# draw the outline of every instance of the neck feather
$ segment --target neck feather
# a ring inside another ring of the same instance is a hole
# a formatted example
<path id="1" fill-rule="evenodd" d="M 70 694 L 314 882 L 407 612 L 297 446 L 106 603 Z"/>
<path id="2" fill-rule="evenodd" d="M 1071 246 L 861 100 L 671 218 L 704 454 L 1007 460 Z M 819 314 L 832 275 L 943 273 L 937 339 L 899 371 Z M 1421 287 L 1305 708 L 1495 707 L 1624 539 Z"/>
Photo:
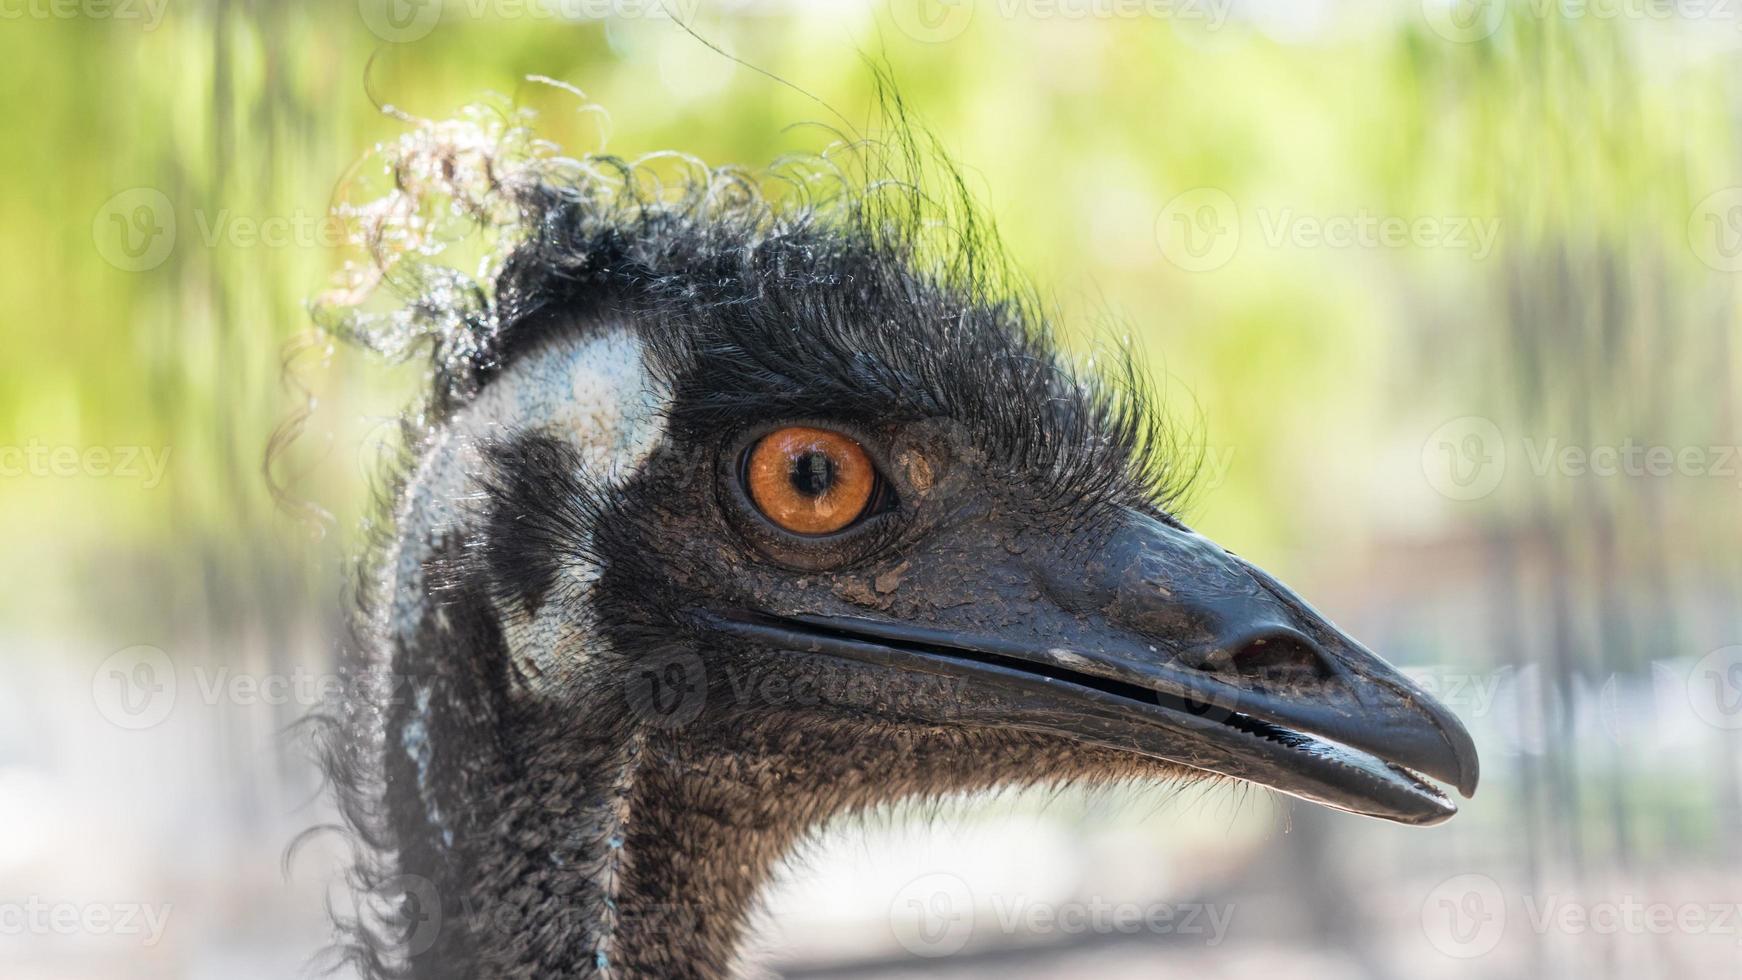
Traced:
<path id="1" fill-rule="evenodd" d="M 772 867 L 818 814 L 779 791 L 775 748 L 721 731 L 704 736 L 644 725 L 603 705 L 585 720 L 574 717 L 575 706 L 525 697 L 487 665 L 507 662 L 502 632 L 488 603 L 477 593 L 432 611 L 416 645 L 401 645 L 409 695 L 387 721 L 387 803 L 396 847 L 394 877 L 438 916 L 434 930 L 427 920 L 408 924 L 410 976 L 478 976 L 721 977 L 729 975 L 747 918 Z"/>

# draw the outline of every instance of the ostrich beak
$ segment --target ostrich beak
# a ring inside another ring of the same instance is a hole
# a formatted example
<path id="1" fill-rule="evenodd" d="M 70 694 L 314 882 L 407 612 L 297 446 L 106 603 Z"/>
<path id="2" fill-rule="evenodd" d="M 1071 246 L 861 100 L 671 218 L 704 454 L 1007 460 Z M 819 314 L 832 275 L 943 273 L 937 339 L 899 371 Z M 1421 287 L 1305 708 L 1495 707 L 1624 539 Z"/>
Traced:
<path id="1" fill-rule="evenodd" d="M 849 616 L 741 612 L 708 615 L 709 625 L 767 647 L 840 657 L 895 669 L 965 679 L 977 695 L 956 708 L 954 720 L 1050 733 L 1257 783 L 1322 805 L 1408 824 L 1436 824 L 1455 814 L 1457 806 L 1426 777 L 1443 781 L 1470 797 L 1478 782 L 1478 758 L 1470 735 L 1452 714 L 1409 679 L 1346 635 L 1275 579 L 1201 536 L 1132 511 L 1113 534 L 1046 553 L 985 558 L 1011 567 L 987 579 L 1012 585 L 962 597 L 981 612 L 958 623 L 913 623 Z M 988 627 L 987 607 L 1015 613 L 1022 627 Z"/>

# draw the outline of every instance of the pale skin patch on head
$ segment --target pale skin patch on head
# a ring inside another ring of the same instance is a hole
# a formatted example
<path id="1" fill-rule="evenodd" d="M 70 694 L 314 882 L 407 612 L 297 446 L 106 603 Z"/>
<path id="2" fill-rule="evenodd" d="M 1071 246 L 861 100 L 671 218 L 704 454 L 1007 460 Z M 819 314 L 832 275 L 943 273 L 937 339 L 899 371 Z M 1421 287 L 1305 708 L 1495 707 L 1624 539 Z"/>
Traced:
<path id="1" fill-rule="evenodd" d="M 609 491 L 631 480 L 664 439 L 670 393 L 648 366 L 640 337 L 625 327 L 554 339 L 515 362 L 454 417 L 427 454 L 402 501 L 401 536 L 387 573 L 393 577 L 392 627 L 402 639 L 416 636 L 419 615 L 429 602 L 424 574 L 427 561 L 447 543 L 473 533 L 485 515 L 486 448 L 493 442 L 535 434 L 562 441 L 575 451 L 580 482 Z M 554 583 L 534 610 L 514 599 L 494 604 L 509 656 L 532 697 L 546 697 L 572 690 L 603 641 L 597 631 L 592 597 L 602 572 L 584 538 L 565 544 Z M 604 846 L 604 858 L 585 870 L 606 898 L 594 954 L 598 974 L 609 977 L 615 931 L 614 902 L 622 872 L 621 844 L 634 768 L 627 764 L 617 777 L 613 803 L 589 835 Z M 440 825 L 441 814 L 431 805 L 420 729 L 412 732 L 406 750 L 418 764 L 417 778 L 433 824 Z"/>
<path id="2" fill-rule="evenodd" d="M 400 531 L 384 570 L 390 594 L 380 627 L 385 635 L 412 643 L 430 603 L 425 576 L 426 564 L 448 544 L 472 532 L 483 517 L 485 449 L 492 441 L 524 434 L 541 434 L 567 441 L 579 454 L 581 475 L 589 482 L 612 487 L 630 479 L 663 439 L 669 394 L 645 365 L 640 338 L 625 327 L 580 336 L 559 338 L 523 358 L 495 379 L 435 437 L 404 493 L 398 518 Z M 517 606 L 496 609 L 510 653 L 534 692 L 556 691 L 575 677 L 600 641 L 593 628 L 591 594 L 602 570 L 585 556 L 585 542 L 577 542 L 575 552 L 564 560 L 555 587 L 535 615 Z M 402 746 L 417 765 L 416 777 L 432 826 L 444 826 L 442 815 L 429 800 L 429 746 L 420 723 L 403 732 Z M 446 629 L 446 615 L 438 607 L 434 613 L 439 627 Z"/>
<path id="3" fill-rule="evenodd" d="M 482 517 L 484 449 L 491 442 L 524 434 L 540 434 L 566 441 L 580 456 L 580 474 L 588 483 L 615 487 L 631 478 L 663 439 L 670 393 L 648 368 L 639 336 L 626 327 L 555 339 L 517 361 L 460 411 L 434 442 L 405 493 L 400 516 L 401 533 L 387 570 L 392 579 L 391 630 L 410 637 L 427 602 L 424 565 L 443 543 L 469 532 Z M 574 674 L 594 642 L 589 603 L 600 569 L 577 550 L 564 561 L 555 589 L 534 615 L 516 605 L 498 610 L 512 656 L 537 689 L 548 689 Z"/>

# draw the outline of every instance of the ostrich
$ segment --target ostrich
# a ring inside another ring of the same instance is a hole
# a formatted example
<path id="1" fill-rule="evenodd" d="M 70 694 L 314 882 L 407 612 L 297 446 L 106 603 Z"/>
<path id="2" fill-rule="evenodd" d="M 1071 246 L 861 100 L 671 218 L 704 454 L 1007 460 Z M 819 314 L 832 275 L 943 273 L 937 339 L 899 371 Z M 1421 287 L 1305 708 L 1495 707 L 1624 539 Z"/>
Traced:
<path id="1" fill-rule="evenodd" d="M 326 761 L 351 831 L 364 843 L 354 883 L 388 910 L 356 918 L 339 950 L 371 977 L 717 977 L 728 975 L 760 887 L 805 834 L 827 818 L 896 801 L 1011 786 L 1232 778 L 1357 814 L 1426 826 L 1456 812 L 1433 779 L 1473 792 L 1479 767 L 1470 735 L 1446 709 L 1259 568 L 1188 529 L 1173 513 L 1189 469 L 1127 358 L 1108 373 L 1078 367 L 1051 340 L 1046 307 L 1011 269 L 953 173 L 905 128 L 879 154 L 882 177 L 778 198 L 736 171 L 703 171 L 676 188 L 651 189 L 642 169 L 610 159 L 508 158 L 500 142 L 430 125 L 399 147 L 394 202 L 436 186 L 462 212 L 516 231 L 511 249 L 483 283 L 377 256 L 382 278 L 409 295 L 396 343 L 427 342 L 432 375 L 357 623 L 355 683 L 334 718 Z M 915 190 L 921 173 L 943 173 L 941 196 Z M 390 241 L 381 218 L 367 240 Z"/>

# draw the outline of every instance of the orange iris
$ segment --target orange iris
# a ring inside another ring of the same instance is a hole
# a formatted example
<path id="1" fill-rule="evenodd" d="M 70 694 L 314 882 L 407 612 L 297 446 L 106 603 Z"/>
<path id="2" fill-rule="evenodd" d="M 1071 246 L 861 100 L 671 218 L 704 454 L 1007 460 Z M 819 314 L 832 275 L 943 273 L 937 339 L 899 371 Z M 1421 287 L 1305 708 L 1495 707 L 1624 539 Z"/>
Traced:
<path id="1" fill-rule="evenodd" d="M 845 528 L 860 516 L 872 496 L 877 473 L 864 449 L 854 440 L 838 432 L 795 425 L 778 430 L 762 438 L 750 452 L 747 477 L 749 496 L 764 516 L 789 532 L 811 535 L 828 534 Z"/>

